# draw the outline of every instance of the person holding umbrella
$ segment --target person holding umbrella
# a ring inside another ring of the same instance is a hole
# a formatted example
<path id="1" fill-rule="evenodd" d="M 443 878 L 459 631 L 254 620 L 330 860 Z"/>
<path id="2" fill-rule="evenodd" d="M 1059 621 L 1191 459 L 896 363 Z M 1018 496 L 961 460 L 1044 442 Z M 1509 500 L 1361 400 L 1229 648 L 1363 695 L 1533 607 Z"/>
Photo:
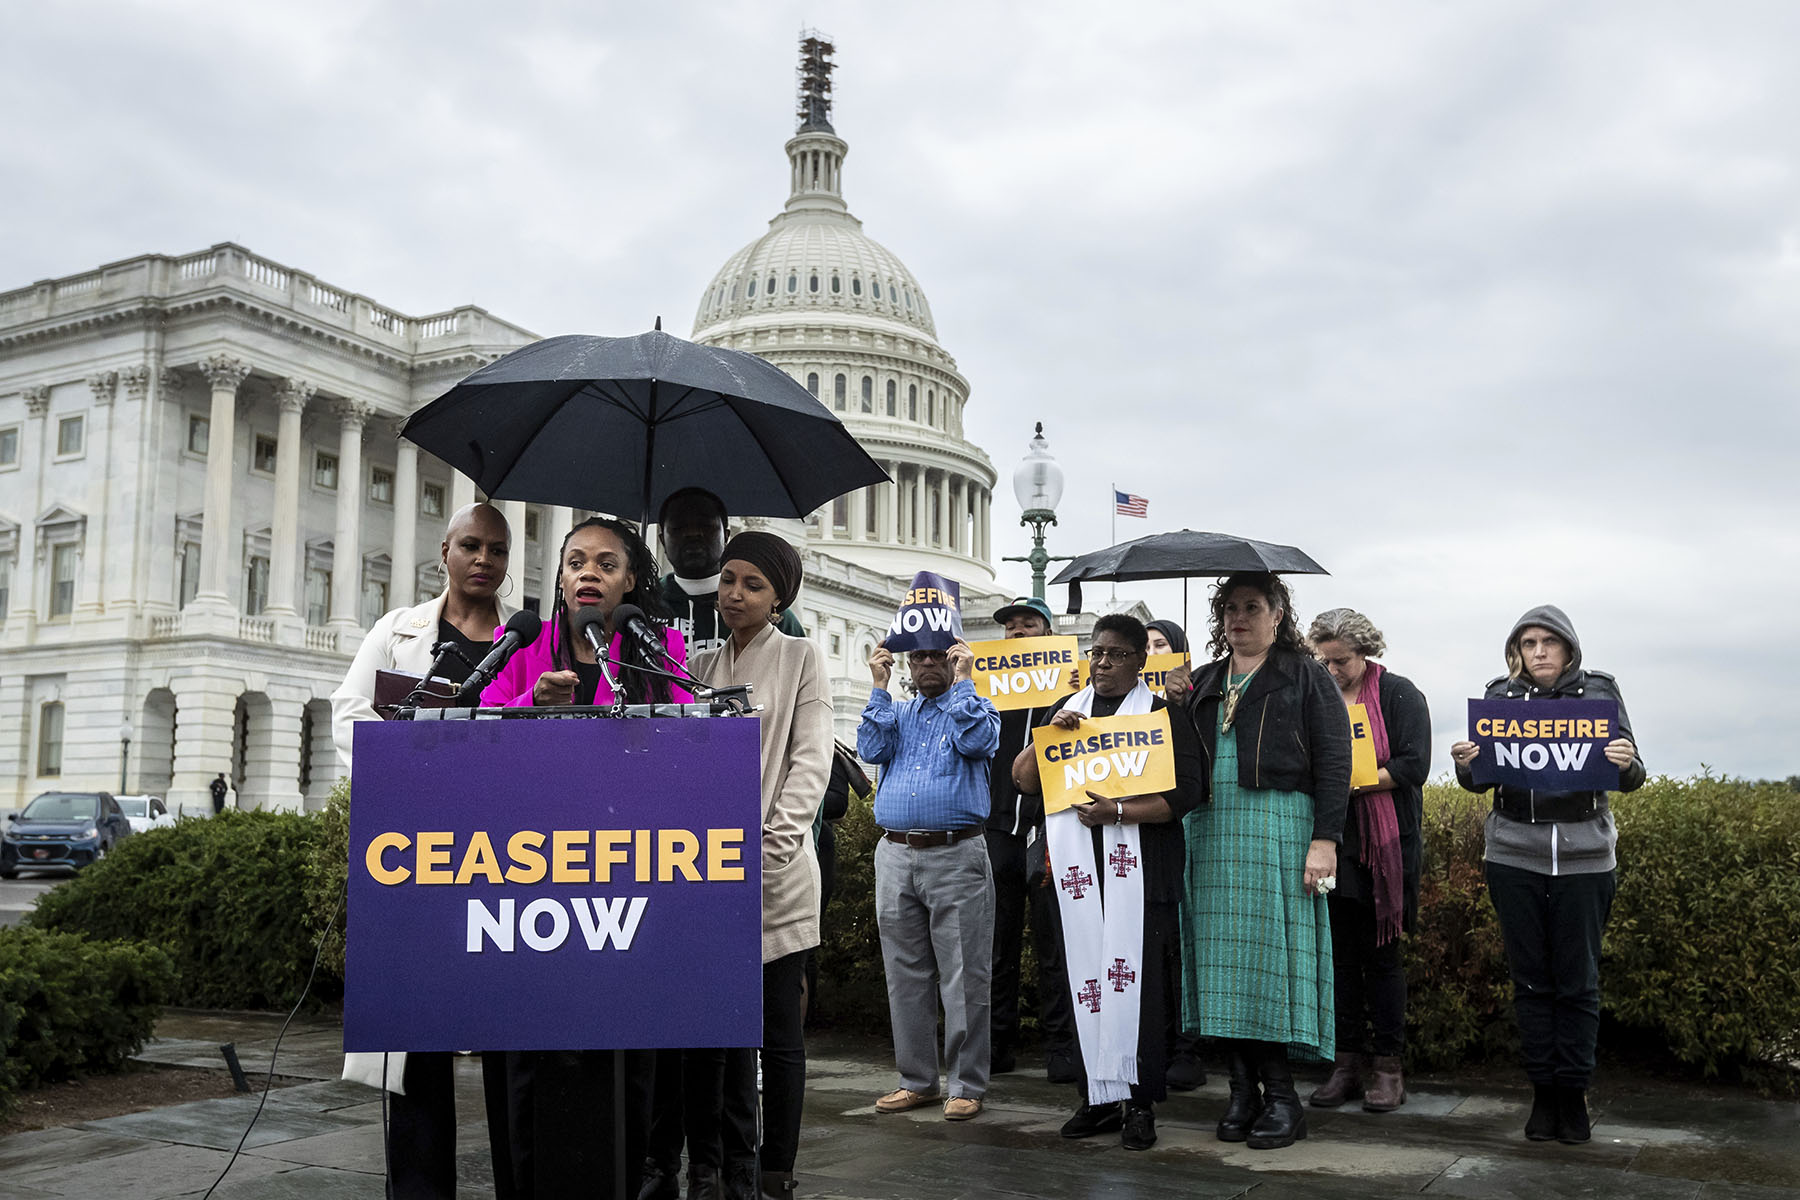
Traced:
<path id="1" fill-rule="evenodd" d="M 1283 1148 L 1306 1136 L 1305 1116 L 1292 1080 L 1289 1053 L 1330 1062 L 1335 1052 L 1330 928 L 1324 892 L 1333 886 L 1351 775 L 1350 724 L 1334 683 L 1298 633 L 1291 594 L 1279 575 L 1256 572 L 1229 575 L 1216 588 L 1211 599 L 1211 662 L 1195 671 L 1173 670 L 1164 686 L 1171 703 L 1185 700 L 1209 764 L 1211 801 L 1186 817 L 1188 906 L 1183 932 L 1183 1024 L 1193 1032 L 1225 1040 L 1231 1073 L 1229 1104 L 1216 1128 L 1218 1138 L 1262 1149 Z"/>
<path id="2" fill-rule="evenodd" d="M 752 684 L 759 707 L 762 754 L 763 1021 L 763 1141 L 760 1153 L 762 1195 L 776 1197 L 792 1195 L 806 1073 L 803 1021 L 804 970 L 808 951 L 820 942 L 819 867 L 810 832 L 830 778 L 833 757 L 832 704 L 823 659 L 815 642 L 780 632 L 779 617 L 796 599 L 804 576 L 800 556 L 783 538 L 761 530 L 738 533 L 723 550 L 716 607 L 731 636 L 721 646 L 695 655 L 694 674 L 712 686 Z M 722 1096 L 724 1112 L 756 1112 L 756 1072 L 726 1070 L 725 1085 L 738 1093 Z M 744 1184 L 755 1178 L 754 1164 L 735 1163 L 726 1156 L 724 1194 L 735 1197 L 749 1194 Z M 690 1184 L 690 1196 L 705 1195 Z"/>
<path id="3" fill-rule="evenodd" d="M 1514 985 L 1515 1012 L 1534 1101 L 1524 1132 L 1528 1140 L 1584 1144 L 1592 1135 L 1585 1095 L 1593 1072 L 1600 1011 L 1599 966 L 1602 937 L 1616 885 L 1616 826 L 1604 791 L 1545 792 L 1502 786 L 1493 789 L 1493 812 L 1487 817 L 1485 858 L 1488 892 L 1499 921 Z M 1619 768 L 1621 792 L 1637 790 L 1647 779 L 1616 679 L 1602 672 L 1584 669 L 1581 644 L 1567 615 L 1557 606 L 1543 604 L 1520 616 L 1505 641 L 1506 674 L 1486 684 L 1486 700 L 1572 699 L 1611 700 L 1618 704 L 1618 736 L 1604 747 L 1605 758 Z M 1474 792 L 1472 767 L 1480 747 L 1464 739 L 1450 748 L 1460 786 Z"/>
<path id="4" fill-rule="evenodd" d="M 1337 1049 L 1332 1074 L 1308 1099 L 1312 1106 L 1334 1108 L 1361 1094 L 1365 1112 L 1388 1112 L 1405 1102 L 1401 1056 L 1404 1050 L 1406 983 L 1399 936 L 1416 921 L 1422 848 L 1422 787 L 1429 771 L 1431 725 L 1426 699 L 1412 683 L 1373 659 L 1387 648 L 1382 634 L 1365 615 L 1348 608 L 1335 608 L 1317 615 L 1307 633 L 1315 653 L 1332 677 L 1346 706 L 1363 706 L 1378 770 L 1375 784 L 1351 788 L 1350 818 L 1345 825 L 1336 888 L 1327 898 L 1332 930 Z"/>
<path id="5" fill-rule="evenodd" d="M 572 1187 L 614 1178 L 617 1152 L 623 1154 L 627 1197 L 638 1195 L 647 1144 L 654 1062 L 653 1051 L 512 1051 L 483 1055 L 483 1076 L 497 1197 L 568 1196 Z M 481 696 L 483 706 L 612 705 L 615 695 L 586 639 L 574 636 L 570 614 L 587 608 L 599 612 L 624 699 L 631 703 L 692 699 L 688 692 L 633 667 L 656 667 L 613 621 L 621 604 L 635 604 L 654 622 L 664 614 L 655 585 L 654 560 L 633 523 L 595 516 L 575 525 L 563 540 L 552 616 L 543 635 L 513 655 Z M 614 1069 L 624 1074 L 624 1147 L 614 1146 Z M 664 651 L 677 664 L 685 663 L 685 646 L 677 631 L 661 628 Z"/>

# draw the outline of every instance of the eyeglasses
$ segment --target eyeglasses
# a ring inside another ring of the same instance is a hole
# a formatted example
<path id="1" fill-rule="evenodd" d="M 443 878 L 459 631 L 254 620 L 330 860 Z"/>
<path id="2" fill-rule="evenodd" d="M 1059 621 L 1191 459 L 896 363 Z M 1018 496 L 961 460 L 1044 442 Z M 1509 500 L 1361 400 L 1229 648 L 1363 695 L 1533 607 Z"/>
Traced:
<path id="1" fill-rule="evenodd" d="M 936 650 L 915 650 L 908 653 L 909 661 L 914 662 L 939 662 L 947 660 L 947 652 Z"/>
<path id="2" fill-rule="evenodd" d="M 1092 661 L 1098 663 L 1109 662 L 1128 663 L 1137 656 L 1139 652 L 1128 648 L 1118 649 L 1099 647 L 1089 649 L 1087 657 Z"/>

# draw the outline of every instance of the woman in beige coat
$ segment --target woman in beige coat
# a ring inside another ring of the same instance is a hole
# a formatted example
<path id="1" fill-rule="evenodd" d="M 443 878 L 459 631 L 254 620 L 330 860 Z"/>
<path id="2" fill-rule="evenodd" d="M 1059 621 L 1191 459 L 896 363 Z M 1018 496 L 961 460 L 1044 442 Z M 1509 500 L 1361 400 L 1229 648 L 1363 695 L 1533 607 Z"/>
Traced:
<path id="1" fill-rule="evenodd" d="M 832 757 L 832 708 L 821 656 L 813 641 L 783 634 L 773 625 L 796 598 L 803 578 L 800 557 L 785 540 L 760 530 L 733 537 L 724 550 L 718 590 L 718 612 L 732 633 L 722 646 L 698 654 L 690 665 L 698 678 L 713 685 L 754 684 L 753 699 L 760 705 L 763 819 L 762 844 L 764 1036 L 762 1050 L 764 1118 L 760 1158 L 762 1196 L 791 1196 L 805 1081 L 802 995 L 806 951 L 819 944 L 819 867 L 810 833 L 829 779 Z M 721 1097 L 727 1109 L 754 1102 L 754 1075 L 728 1068 L 726 1089 L 752 1093 Z M 732 1163 L 728 1148 L 725 1183 L 729 1189 L 742 1180 L 742 1165 Z"/>

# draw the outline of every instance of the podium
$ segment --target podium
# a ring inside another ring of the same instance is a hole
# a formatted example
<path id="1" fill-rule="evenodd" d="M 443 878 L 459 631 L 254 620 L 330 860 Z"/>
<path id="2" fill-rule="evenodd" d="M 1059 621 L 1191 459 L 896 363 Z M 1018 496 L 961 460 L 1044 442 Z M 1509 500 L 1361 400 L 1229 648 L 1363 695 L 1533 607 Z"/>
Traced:
<path id="1" fill-rule="evenodd" d="M 760 1046 L 762 1038 L 760 729 L 757 722 L 715 715 L 718 705 L 690 704 L 603 709 L 420 709 L 412 719 L 357 724 L 352 791 L 344 1014 L 345 1051 L 617 1051 L 696 1046 Z M 614 1194 L 626 1190 L 625 1058 L 612 1057 Z M 744 713 L 741 698 L 722 707 Z"/>

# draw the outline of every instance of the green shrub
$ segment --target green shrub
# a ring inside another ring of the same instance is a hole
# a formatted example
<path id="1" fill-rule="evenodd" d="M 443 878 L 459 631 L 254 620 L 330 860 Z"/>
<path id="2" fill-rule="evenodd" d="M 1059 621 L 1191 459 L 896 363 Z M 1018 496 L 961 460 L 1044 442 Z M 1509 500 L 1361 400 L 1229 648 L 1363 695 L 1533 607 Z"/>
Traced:
<path id="1" fill-rule="evenodd" d="M 0 1113 L 10 1108 L 16 1091 L 83 1073 L 119 1070 L 150 1034 L 162 1005 L 167 1003 L 175 985 L 175 969 L 167 953 L 150 946 L 94 941 L 77 934 L 21 928 L 0 930 Z"/>
<path id="2" fill-rule="evenodd" d="M 1703 776 L 1687 780 L 1659 778 L 1615 803 L 1619 829 L 1618 891 L 1607 933 L 1601 983 L 1605 1010 L 1619 1022 L 1649 1031 L 1680 1061 L 1699 1066 L 1707 1075 L 1754 1060 L 1785 1063 L 1800 1060 L 1800 798 L 1783 783 L 1749 783 Z"/>
<path id="3" fill-rule="evenodd" d="M 875 824 L 870 803 L 852 797 L 846 816 L 836 824 L 836 878 L 833 896 L 822 917 L 822 942 L 817 955 L 819 986 L 813 1013 L 821 1020 L 843 1028 L 884 1033 L 889 1027 L 885 974 L 875 913 L 874 848 L 881 831 Z"/>
<path id="4" fill-rule="evenodd" d="M 334 786 L 325 809 L 315 815 L 319 829 L 305 868 L 303 885 L 310 928 L 317 930 L 328 930 L 319 970 L 338 980 L 343 979 L 346 918 L 345 904 L 348 875 L 350 786 L 348 777 L 343 777 Z"/>
<path id="5" fill-rule="evenodd" d="M 307 907 L 303 881 L 322 827 L 317 817 L 302 814 L 228 811 L 207 819 L 189 820 L 121 840 L 108 857 L 42 897 L 28 920 L 38 928 L 143 942 L 168 952 L 178 977 L 171 1002 L 187 1006 L 233 1008 L 289 1007 L 300 997 L 319 937 Z M 315 1002 L 341 994 L 340 980 L 321 971 L 312 993 Z"/>

